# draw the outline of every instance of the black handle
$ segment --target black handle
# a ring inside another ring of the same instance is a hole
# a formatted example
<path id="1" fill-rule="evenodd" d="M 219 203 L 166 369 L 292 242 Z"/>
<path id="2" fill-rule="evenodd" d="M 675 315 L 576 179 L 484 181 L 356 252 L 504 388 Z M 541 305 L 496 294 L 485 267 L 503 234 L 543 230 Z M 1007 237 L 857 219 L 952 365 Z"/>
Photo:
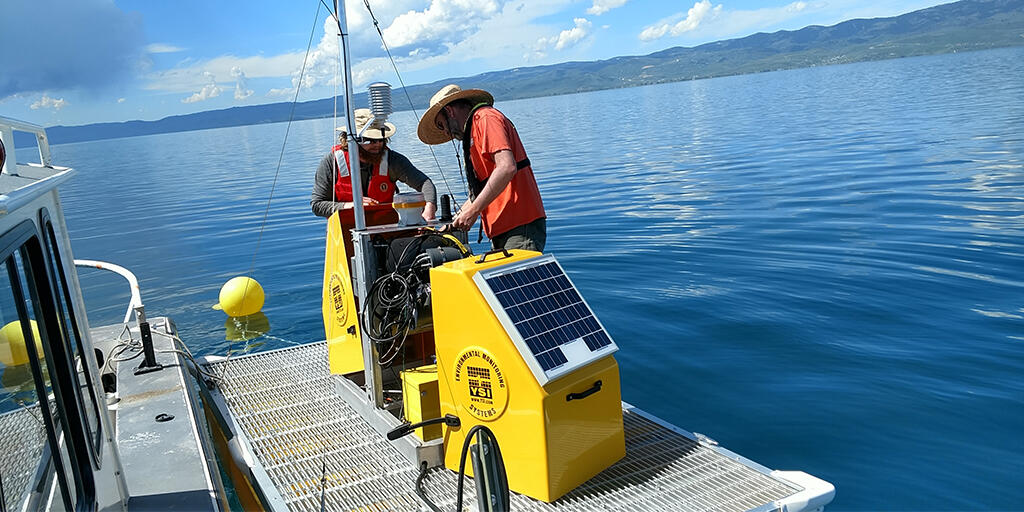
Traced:
<path id="1" fill-rule="evenodd" d="M 602 381 L 598 379 L 593 386 L 585 391 L 578 393 L 569 393 L 566 398 L 567 402 L 578 399 L 583 399 L 600 391 L 602 387 Z"/>
<path id="2" fill-rule="evenodd" d="M 488 251 L 480 256 L 476 261 L 477 265 L 485 262 L 488 256 L 493 254 L 502 253 L 504 258 L 508 258 L 514 256 L 506 249 L 503 248 L 499 249 L 495 249 Z"/>

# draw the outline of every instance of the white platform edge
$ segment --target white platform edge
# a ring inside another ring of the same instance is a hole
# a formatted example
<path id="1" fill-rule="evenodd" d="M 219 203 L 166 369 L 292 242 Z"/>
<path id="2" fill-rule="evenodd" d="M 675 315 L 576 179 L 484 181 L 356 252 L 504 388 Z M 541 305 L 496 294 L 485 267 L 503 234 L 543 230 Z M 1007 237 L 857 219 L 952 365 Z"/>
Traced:
<path id="1" fill-rule="evenodd" d="M 803 490 L 774 503 L 781 512 L 811 512 L 822 511 L 834 498 L 836 492 L 833 484 L 801 471 L 787 471 L 775 470 L 771 472 L 771 476 L 786 481 L 803 488 Z"/>

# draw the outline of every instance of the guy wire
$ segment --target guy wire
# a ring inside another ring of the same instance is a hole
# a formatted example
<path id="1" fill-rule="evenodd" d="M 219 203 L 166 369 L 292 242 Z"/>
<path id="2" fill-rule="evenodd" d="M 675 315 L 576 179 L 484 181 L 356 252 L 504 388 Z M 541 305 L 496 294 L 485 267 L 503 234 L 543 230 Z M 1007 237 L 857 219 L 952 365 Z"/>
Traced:
<path id="1" fill-rule="evenodd" d="M 372 11 L 368 0 L 362 0 L 370 16 L 377 31 L 398 79 L 412 111 L 416 119 L 419 119 L 419 115 L 416 109 L 395 61 L 385 40 L 378 21 Z M 451 189 L 446 176 L 431 145 L 427 145 L 444 182 L 449 194 L 454 198 L 454 194 Z M 460 209 L 457 201 L 452 201 L 456 204 L 452 205 L 456 212 Z"/>

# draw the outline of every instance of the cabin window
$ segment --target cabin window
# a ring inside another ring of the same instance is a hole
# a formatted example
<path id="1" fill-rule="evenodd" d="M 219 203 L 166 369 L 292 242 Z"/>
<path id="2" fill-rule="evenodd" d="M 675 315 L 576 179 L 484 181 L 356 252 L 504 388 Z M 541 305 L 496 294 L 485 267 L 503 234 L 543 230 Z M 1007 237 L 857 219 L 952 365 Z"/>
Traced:
<path id="1" fill-rule="evenodd" d="M 95 493 L 86 440 L 81 426 L 84 420 L 73 396 L 75 391 L 70 353 L 64 342 L 55 305 L 55 299 L 35 225 L 26 221 L 0 237 L 0 373 L 0 486 L 5 510 L 69 510 L 93 501 Z"/>
<path id="2" fill-rule="evenodd" d="M 26 291 L 22 277 L 24 271 L 17 255 L 7 257 L 0 272 L 0 356 L 2 391 L 0 397 L 0 443 L 0 478 L 3 486 L 6 510 L 34 510 L 44 507 L 49 500 L 71 507 L 63 456 L 57 459 L 52 456 L 54 446 L 58 446 L 59 420 L 56 416 L 51 383 L 38 326 L 32 307 L 25 298 Z M 40 341 L 29 344 L 24 341 L 33 337 Z"/>
<path id="3" fill-rule="evenodd" d="M 56 303 L 58 310 L 58 318 L 64 339 L 68 341 L 68 347 L 74 363 L 74 380 L 77 391 L 76 398 L 83 413 L 90 438 L 94 464 L 98 465 L 100 461 L 98 456 L 101 437 L 99 418 L 99 405 L 92 380 L 92 374 L 88 369 L 88 361 L 82 357 L 85 352 L 81 327 L 74 313 L 73 303 L 67 278 L 61 263 L 59 247 L 54 229 L 47 213 L 44 209 L 41 214 L 44 227 L 45 246 L 56 291 Z"/>

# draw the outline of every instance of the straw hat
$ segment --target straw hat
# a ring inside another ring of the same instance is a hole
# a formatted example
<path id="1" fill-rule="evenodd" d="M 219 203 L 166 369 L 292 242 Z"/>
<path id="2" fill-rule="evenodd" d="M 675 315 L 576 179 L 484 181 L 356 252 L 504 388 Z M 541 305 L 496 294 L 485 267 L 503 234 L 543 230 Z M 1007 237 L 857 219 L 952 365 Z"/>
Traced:
<path id="1" fill-rule="evenodd" d="M 362 137 L 370 139 L 387 139 L 394 135 L 396 129 L 395 125 L 389 122 L 375 123 L 362 134 Z M 357 136 L 363 127 L 370 123 L 375 119 L 370 109 L 364 108 L 354 110 L 355 129 Z M 345 137 L 347 132 L 347 127 L 342 126 L 336 129 L 339 133 L 339 138 Z"/>
<path id="2" fill-rule="evenodd" d="M 431 98 L 428 109 L 421 118 L 418 125 L 418 136 L 421 141 L 427 144 L 439 144 L 447 142 L 452 139 L 451 135 L 436 126 L 435 119 L 438 113 L 451 102 L 460 99 L 468 99 L 472 104 L 485 103 L 493 106 L 494 100 L 492 94 L 480 89 L 461 89 L 458 85 L 450 84 L 442 88 Z"/>

